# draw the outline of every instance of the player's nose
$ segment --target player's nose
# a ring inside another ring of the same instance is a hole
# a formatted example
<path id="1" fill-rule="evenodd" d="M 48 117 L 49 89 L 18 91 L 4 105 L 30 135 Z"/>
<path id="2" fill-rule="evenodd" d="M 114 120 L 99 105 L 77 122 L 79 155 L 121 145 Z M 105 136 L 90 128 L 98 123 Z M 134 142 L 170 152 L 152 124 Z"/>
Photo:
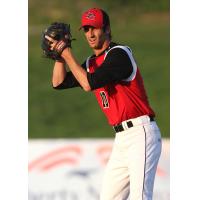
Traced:
<path id="1" fill-rule="evenodd" d="M 92 27 L 90 27 L 88 31 L 88 35 L 89 37 L 93 37 L 94 35 L 94 28 Z"/>

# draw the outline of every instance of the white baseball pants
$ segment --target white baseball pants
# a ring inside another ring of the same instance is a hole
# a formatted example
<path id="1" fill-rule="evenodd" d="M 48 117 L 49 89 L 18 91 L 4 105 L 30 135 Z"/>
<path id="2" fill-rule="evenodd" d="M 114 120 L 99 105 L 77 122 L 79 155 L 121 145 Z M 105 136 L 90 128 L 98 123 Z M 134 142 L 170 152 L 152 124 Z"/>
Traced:
<path id="1" fill-rule="evenodd" d="M 115 139 L 111 155 L 105 171 L 103 182 L 102 189 L 100 196 L 100 200 L 125 200 L 129 198 L 131 200 L 152 200 L 153 192 L 154 180 L 156 172 L 158 162 L 161 152 L 161 136 L 160 131 L 155 121 L 151 122 L 148 116 L 143 116 L 136 119 L 134 123 L 134 127 L 128 129 L 122 132 L 116 133 Z"/>

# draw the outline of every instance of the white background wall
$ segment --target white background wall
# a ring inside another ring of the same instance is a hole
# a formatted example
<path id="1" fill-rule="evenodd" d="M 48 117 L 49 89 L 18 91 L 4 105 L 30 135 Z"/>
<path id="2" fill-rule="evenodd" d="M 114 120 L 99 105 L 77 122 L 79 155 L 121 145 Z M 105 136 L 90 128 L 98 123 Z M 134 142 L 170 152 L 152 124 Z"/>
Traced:
<path id="1" fill-rule="evenodd" d="M 99 193 L 101 186 L 102 177 L 105 167 L 107 161 L 111 152 L 113 139 L 107 139 L 73 140 L 64 139 L 60 140 L 29 140 L 29 200 L 99 200 Z M 164 140 L 161 157 L 159 163 L 156 175 L 154 194 L 154 200 L 169 200 L 169 140 Z"/>

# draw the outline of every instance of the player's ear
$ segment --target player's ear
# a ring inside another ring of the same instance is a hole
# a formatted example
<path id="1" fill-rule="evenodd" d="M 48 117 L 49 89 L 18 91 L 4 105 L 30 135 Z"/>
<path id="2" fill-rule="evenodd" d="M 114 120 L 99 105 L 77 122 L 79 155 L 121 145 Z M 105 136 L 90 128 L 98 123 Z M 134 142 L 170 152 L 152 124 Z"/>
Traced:
<path id="1" fill-rule="evenodd" d="M 107 36 L 111 39 L 111 31 L 110 26 L 106 26 L 105 28 L 104 26 L 104 31 Z"/>
<path id="2" fill-rule="evenodd" d="M 111 31 L 109 26 L 105 26 L 107 27 L 104 27 L 104 31 L 106 34 L 110 34 Z"/>

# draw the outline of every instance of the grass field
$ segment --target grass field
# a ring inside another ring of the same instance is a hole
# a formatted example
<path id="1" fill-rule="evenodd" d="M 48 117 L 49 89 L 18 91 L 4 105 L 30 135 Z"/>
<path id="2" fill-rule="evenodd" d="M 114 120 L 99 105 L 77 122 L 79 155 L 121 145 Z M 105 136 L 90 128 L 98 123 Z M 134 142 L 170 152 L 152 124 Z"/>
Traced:
<path id="1" fill-rule="evenodd" d="M 47 1 L 31 0 L 29 2 L 29 105 L 29 138 L 43 138 L 74 137 L 113 137 L 113 130 L 108 124 L 104 115 L 98 106 L 94 96 L 91 92 L 88 93 L 84 92 L 79 88 L 60 91 L 53 90 L 51 86 L 51 78 L 53 66 L 53 62 L 42 57 L 42 53 L 40 47 L 41 37 L 41 33 L 51 22 L 55 21 L 70 22 L 73 36 L 77 39 L 72 45 L 73 51 L 80 63 L 88 56 L 92 53 L 87 44 L 82 33 L 78 31 L 79 23 L 82 11 L 90 7 L 100 5 L 95 1 L 83 1 L 59 0 L 55 1 L 51 0 Z M 170 131 L 169 117 L 170 105 L 169 101 L 170 97 L 169 42 L 169 14 L 167 10 L 161 11 L 153 9 L 152 11 L 137 11 L 132 4 L 128 6 L 123 4 L 121 7 L 114 8 L 110 5 L 103 8 L 110 13 L 113 40 L 131 47 L 133 51 L 138 65 L 141 71 L 149 98 L 149 100 L 157 115 L 156 119 L 160 127 L 163 137 L 169 137 Z"/>

